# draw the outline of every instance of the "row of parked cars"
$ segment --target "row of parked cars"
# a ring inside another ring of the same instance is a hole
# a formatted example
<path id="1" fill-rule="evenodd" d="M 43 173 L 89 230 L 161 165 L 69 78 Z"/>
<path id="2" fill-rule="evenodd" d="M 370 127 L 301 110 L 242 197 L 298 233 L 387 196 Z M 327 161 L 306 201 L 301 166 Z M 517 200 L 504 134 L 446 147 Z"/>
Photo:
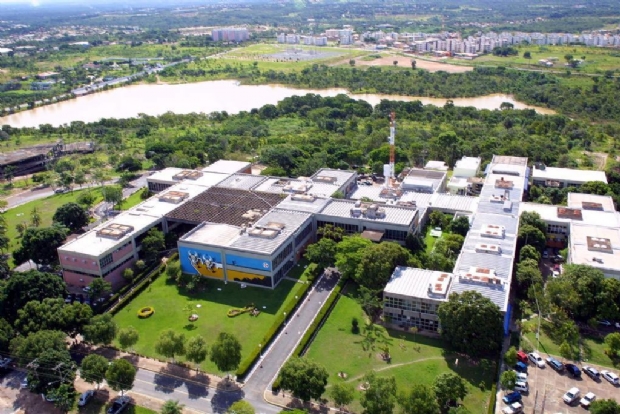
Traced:
<path id="1" fill-rule="evenodd" d="M 517 354 L 518 361 L 515 367 L 517 374 L 517 381 L 514 390 L 502 399 L 508 406 L 504 408 L 503 413 L 508 414 L 514 414 L 521 413 L 523 410 L 521 393 L 529 393 L 529 386 L 527 382 L 527 374 L 528 362 L 532 363 L 539 368 L 543 368 L 548 365 L 557 372 L 566 372 L 574 378 L 581 378 L 582 372 L 597 382 L 603 378 L 613 385 L 616 386 L 620 385 L 620 379 L 617 374 L 607 370 L 603 370 L 599 373 L 595 368 L 589 366 L 585 366 L 580 370 L 578 366 L 569 363 L 565 364 L 550 356 L 544 360 L 538 353 L 534 352 L 527 354 L 520 350 Z M 572 387 L 563 396 L 563 401 L 570 405 L 578 401 L 581 406 L 587 409 L 596 398 L 595 393 L 589 392 L 582 396 L 581 391 L 576 387 Z"/>

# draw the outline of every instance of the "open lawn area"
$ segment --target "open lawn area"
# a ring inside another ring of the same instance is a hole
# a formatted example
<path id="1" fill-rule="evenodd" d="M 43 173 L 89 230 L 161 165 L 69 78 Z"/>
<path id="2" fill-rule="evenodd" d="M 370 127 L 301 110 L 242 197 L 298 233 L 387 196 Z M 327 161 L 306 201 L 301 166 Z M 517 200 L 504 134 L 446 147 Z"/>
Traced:
<path id="1" fill-rule="evenodd" d="M 235 335 L 242 344 L 242 360 L 246 358 L 255 347 L 260 344 L 267 330 L 274 323 L 275 315 L 280 312 L 283 305 L 296 290 L 292 289 L 295 283 L 284 279 L 275 290 L 253 287 L 241 288 L 241 284 L 220 282 L 215 280 L 206 280 L 206 288 L 190 292 L 178 287 L 175 282 L 167 280 L 166 276 L 162 275 L 149 287 L 113 317 L 120 328 L 134 326 L 139 332 L 139 341 L 134 347 L 134 351 L 139 354 L 157 358 L 165 359 L 155 353 L 155 343 L 161 331 L 171 329 L 185 334 L 186 338 L 201 334 L 210 346 L 221 331 Z M 226 316 L 230 308 L 240 308 L 253 304 L 262 312 L 255 318 L 246 313 L 233 318 Z M 153 306 L 156 312 L 148 319 L 140 319 L 137 315 L 138 310 L 146 306 Z M 216 374 L 225 374 L 218 371 L 214 364 L 207 360 L 200 366 L 204 371 Z M 192 306 L 192 312 L 200 316 L 194 323 L 188 321 L 189 313 L 184 309 L 188 304 Z"/>
<path id="2" fill-rule="evenodd" d="M 41 218 L 41 222 L 40 227 L 46 227 L 52 225 L 52 218 L 58 208 L 67 203 L 76 201 L 80 193 L 86 191 L 92 191 L 96 196 L 95 204 L 99 203 L 103 199 L 101 192 L 98 188 L 78 190 L 62 194 L 58 194 L 42 199 L 36 200 L 8 210 L 4 214 L 7 224 L 8 229 L 7 234 L 10 240 L 9 251 L 13 251 L 20 246 L 20 240 L 15 226 L 20 223 L 24 223 L 30 225 L 30 216 L 33 209 L 37 208 Z"/>
<path id="3" fill-rule="evenodd" d="M 121 210 L 128 210 L 133 207 L 144 201 L 141 197 L 144 190 L 142 189 L 137 191 L 128 197 L 123 200 L 121 204 Z"/>
<path id="4" fill-rule="evenodd" d="M 380 345 L 374 349 L 364 350 L 362 343 L 364 336 L 365 316 L 359 304 L 346 293 L 340 299 L 305 356 L 325 366 L 330 375 L 329 384 L 344 380 L 338 377 L 338 373 L 343 372 L 347 375 L 346 381 L 355 384 L 357 390 L 363 376 L 371 370 L 376 370 L 379 376 L 395 376 L 399 390 L 405 391 L 411 383 L 421 383 L 431 386 L 436 376 L 444 372 L 452 371 L 462 376 L 468 383 L 468 394 L 464 402 L 465 406 L 473 413 L 485 412 L 490 396 L 490 391 L 495 371 L 493 362 L 487 361 L 472 363 L 465 358 L 447 350 L 442 340 L 393 330 L 386 330 L 390 345 L 391 364 L 386 362 L 380 357 Z M 352 318 L 357 318 L 360 323 L 361 332 L 357 334 L 352 333 Z M 359 390 L 355 402 L 349 407 L 356 412 L 361 412 Z M 484 392 L 479 386 L 484 383 Z M 458 365 L 454 362 L 459 358 Z"/>

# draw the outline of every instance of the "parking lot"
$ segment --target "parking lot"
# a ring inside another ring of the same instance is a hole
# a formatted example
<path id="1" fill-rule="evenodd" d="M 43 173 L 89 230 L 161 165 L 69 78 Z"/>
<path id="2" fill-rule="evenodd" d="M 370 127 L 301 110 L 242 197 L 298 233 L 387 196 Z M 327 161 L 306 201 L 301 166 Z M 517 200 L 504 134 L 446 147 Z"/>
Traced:
<path id="1" fill-rule="evenodd" d="M 583 414 L 588 412 L 576 401 L 570 406 L 563 402 L 562 397 L 570 388 L 577 387 L 580 391 L 580 400 L 587 392 L 592 392 L 596 395 L 596 399 L 615 399 L 620 402 L 620 389 L 602 378 L 598 383 L 583 373 L 580 379 L 571 377 L 567 372 L 559 373 L 547 365 L 543 368 L 538 368 L 530 362 L 528 366 L 528 375 L 529 393 L 523 394 L 522 403 L 524 407 L 524 413 L 548 413 L 553 414 L 560 413 L 564 414 L 573 413 L 579 413 Z M 496 413 L 500 414 L 506 405 L 501 399 L 506 393 L 500 392 L 497 399 Z M 590 365 L 600 371 L 606 369 L 618 374 L 618 370 L 598 366 Z M 576 364 L 580 369 L 585 365 Z M 544 359 L 548 355 L 542 355 Z"/>

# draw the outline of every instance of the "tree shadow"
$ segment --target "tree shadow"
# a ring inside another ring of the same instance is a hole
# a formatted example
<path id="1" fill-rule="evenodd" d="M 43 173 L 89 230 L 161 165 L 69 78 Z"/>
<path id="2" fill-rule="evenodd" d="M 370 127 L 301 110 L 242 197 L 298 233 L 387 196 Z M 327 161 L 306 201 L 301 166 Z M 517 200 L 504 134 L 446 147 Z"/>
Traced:
<path id="1" fill-rule="evenodd" d="M 192 331 L 198 328 L 192 323 L 188 323 L 190 324 L 186 324 L 183 328 L 188 331 Z"/>
<path id="2" fill-rule="evenodd" d="M 497 369 L 496 364 L 492 359 L 482 358 L 478 359 L 469 357 L 468 355 L 461 353 L 456 353 L 448 351 L 443 351 L 442 353 L 448 368 L 463 378 L 473 386 L 483 390 L 488 389 L 492 386 Z"/>
<path id="3" fill-rule="evenodd" d="M 162 392 L 167 393 L 172 393 L 174 389 L 178 388 L 184 384 L 184 379 L 174 374 L 174 370 L 168 369 L 169 364 L 167 367 L 162 368 L 159 372 L 155 374 L 154 379 L 155 389 Z"/>
<path id="4" fill-rule="evenodd" d="M 286 405 L 286 408 L 291 409 L 298 409 L 306 411 L 307 413 L 316 414 L 326 414 L 330 412 L 330 408 L 326 405 L 320 404 L 313 404 L 309 402 L 304 402 L 294 397 L 291 402 Z"/>
<path id="5" fill-rule="evenodd" d="M 244 398 L 245 394 L 242 390 L 238 390 L 233 392 L 221 391 L 216 391 L 211 400 L 211 408 L 214 413 L 226 413 L 231 405 L 236 402 Z"/>

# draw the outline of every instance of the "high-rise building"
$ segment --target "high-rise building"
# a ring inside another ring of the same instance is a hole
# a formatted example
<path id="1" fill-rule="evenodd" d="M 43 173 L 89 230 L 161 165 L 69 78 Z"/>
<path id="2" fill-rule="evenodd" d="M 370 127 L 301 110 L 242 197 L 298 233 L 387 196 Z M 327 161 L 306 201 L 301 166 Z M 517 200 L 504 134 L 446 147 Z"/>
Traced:
<path id="1" fill-rule="evenodd" d="M 214 41 L 237 42 L 241 42 L 249 40 L 249 33 L 247 28 L 221 28 L 219 29 L 212 29 L 212 37 Z"/>

